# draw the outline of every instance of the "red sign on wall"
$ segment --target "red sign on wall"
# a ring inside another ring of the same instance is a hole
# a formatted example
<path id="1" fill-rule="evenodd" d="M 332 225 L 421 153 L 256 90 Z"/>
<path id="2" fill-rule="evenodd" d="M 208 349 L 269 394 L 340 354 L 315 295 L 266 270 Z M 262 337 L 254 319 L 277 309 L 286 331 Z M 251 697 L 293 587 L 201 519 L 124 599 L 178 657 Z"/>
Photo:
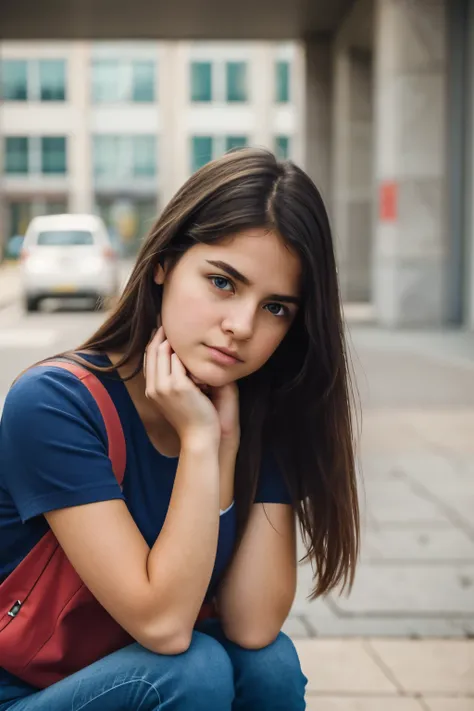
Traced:
<path id="1" fill-rule="evenodd" d="M 383 222 L 392 222 L 396 221 L 398 212 L 397 207 L 398 187 L 396 181 L 383 181 L 380 186 L 379 205 L 380 203 L 380 220 Z"/>

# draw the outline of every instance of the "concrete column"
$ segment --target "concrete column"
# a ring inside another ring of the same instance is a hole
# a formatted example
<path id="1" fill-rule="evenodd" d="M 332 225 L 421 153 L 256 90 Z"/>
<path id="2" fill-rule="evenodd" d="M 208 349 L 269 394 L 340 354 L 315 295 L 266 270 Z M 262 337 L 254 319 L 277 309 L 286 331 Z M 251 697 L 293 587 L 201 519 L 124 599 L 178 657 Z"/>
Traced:
<path id="1" fill-rule="evenodd" d="M 74 121 L 68 136 L 68 168 L 70 184 L 69 211 L 73 213 L 92 213 L 94 201 L 92 166 L 92 136 L 90 132 L 89 117 L 89 101 L 91 81 L 90 76 L 90 44 L 86 42 L 73 42 L 69 58 L 68 67 L 68 94 L 69 100 L 74 110 Z"/>
<path id="2" fill-rule="evenodd" d="M 335 90 L 334 95 L 333 188 L 333 221 L 342 297 L 345 301 L 370 302 L 371 294 L 370 286 L 372 227 L 373 140 L 372 79 L 372 52 L 368 49 L 353 49 L 345 37 L 335 45 L 334 60 Z"/>
<path id="3" fill-rule="evenodd" d="M 331 196 L 331 150 L 332 128 L 332 56 L 330 39 L 306 40 L 305 47 L 306 64 L 305 71 L 306 95 L 305 106 L 306 119 L 305 123 L 306 145 L 306 154 L 304 164 L 305 169 L 314 181 L 320 191 L 327 206 L 330 210 Z"/>
<path id="4" fill-rule="evenodd" d="M 160 205 L 160 211 L 168 202 L 189 176 L 189 133 L 187 120 L 189 113 L 190 79 L 189 74 L 189 42 L 160 42 L 161 49 L 159 65 L 160 79 L 160 88 L 159 97 L 161 117 L 160 154 L 160 184 L 161 188 Z"/>
<path id="5" fill-rule="evenodd" d="M 375 184 L 376 208 L 374 216 L 375 237 L 373 269 L 374 303 L 378 321 L 385 326 L 413 325 L 434 326 L 444 323 L 446 315 L 447 240 L 446 217 L 447 206 L 446 175 L 446 115 L 447 35 L 446 0 L 376 0 L 375 40 L 376 178 Z"/>
<path id="6" fill-rule="evenodd" d="M 274 58 L 272 45 L 266 41 L 254 46 L 251 52 L 251 69 L 249 78 L 251 83 L 250 95 L 255 118 L 253 134 L 248 139 L 251 146 L 266 147 L 273 151 L 272 113 L 274 98 L 274 84 L 272 80 L 274 75 Z"/>

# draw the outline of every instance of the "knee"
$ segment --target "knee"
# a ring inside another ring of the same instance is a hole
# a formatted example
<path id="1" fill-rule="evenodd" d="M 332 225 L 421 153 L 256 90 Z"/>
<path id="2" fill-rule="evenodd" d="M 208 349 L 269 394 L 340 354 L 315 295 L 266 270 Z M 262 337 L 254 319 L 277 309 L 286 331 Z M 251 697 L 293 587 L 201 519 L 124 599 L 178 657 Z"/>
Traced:
<path id="1" fill-rule="evenodd" d="M 259 697 L 263 699 L 278 699 L 278 704 L 275 708 L 286 708 L 299 709 L 298 701 L 302 702 L 301 709 L 305 708 L 304 703 L 304 697 L 307 680 L 302 671 L 298 655 L 293 643 L 287 635 L 280 632 L 275 641 L 266 647 L 248 652 L 247 663 L 243 671 L 245 680 Z"/>
<path id="2" fill-rule="evenodd" d="M 233 668 L 229 656 L 221 644 L 208 635 L 195 632 L 189 650 L 175 658 L 181 662 L 179 694 L 183 702 L 187 702 L 186 708 L 192 708 L 198 711 L 202 709 L 207 711 L 211 708 L 230 709 L 234 698 Z"/>

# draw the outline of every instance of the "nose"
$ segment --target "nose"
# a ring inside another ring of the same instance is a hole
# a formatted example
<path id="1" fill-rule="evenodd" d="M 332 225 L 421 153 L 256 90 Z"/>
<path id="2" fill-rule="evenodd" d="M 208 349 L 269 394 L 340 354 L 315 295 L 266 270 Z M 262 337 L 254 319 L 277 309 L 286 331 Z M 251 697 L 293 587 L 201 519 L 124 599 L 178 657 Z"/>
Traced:
<path id="1" fill-rule="evenodd" d="M 240 304 L 233 304 L 226 313 L 222 323 L 222 327 L 225 332 L 233 335 L 233 337 L 239 340 L 247 340 L 252 336 L 255 326 L 256 310 L 254 304 L 240 302 Z"/>

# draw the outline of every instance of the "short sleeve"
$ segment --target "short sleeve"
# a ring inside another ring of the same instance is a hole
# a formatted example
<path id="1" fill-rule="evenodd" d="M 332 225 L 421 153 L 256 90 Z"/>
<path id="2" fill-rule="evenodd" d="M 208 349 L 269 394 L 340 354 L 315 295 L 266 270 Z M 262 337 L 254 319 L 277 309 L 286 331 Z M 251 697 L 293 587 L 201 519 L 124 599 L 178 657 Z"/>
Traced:
<path id="1" fill-rule="evenodd" d="M 266 452 L 262 458 L 262 460 L 257 490 L 254 503 L 280 503 L 291 504 L 291 497 L 281 471 L 274 457 L 270 452 Z"/>
<path id="2" fill-rule="evenodd" d="M 2 485 L 8 490 L 23 522 L 33 517 L 51 510 L 124 497 L 115 478 L 109 458 L 106 431 L 98 406 L 86 387 L 72 373 L 53 367 L 32 368 L 12 386 L 5 401 L 0 428 L 0 474 Z"/>

